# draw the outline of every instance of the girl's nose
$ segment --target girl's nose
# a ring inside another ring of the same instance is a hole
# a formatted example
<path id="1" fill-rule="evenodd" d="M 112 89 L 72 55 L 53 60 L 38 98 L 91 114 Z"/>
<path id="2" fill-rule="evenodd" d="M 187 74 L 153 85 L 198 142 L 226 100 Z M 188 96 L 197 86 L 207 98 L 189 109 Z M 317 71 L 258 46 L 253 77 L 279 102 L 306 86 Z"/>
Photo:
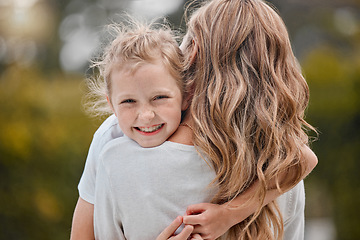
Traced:
<path id="1" fill-rule="evenodd" d="M 139 119 L 145 122 L 146 124 L 146 122 L 150 122 L 155 116 L 155 111 L 154 113 L 153 109 L 149 108 L 143 108 L 139 113 Z"/>

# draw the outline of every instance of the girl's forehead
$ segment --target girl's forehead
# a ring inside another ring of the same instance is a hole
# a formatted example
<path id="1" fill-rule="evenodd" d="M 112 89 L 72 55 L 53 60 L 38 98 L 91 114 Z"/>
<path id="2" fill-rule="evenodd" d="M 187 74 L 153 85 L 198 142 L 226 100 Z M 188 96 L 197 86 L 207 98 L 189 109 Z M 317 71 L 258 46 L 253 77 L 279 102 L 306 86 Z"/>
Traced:
<path id="1" fill-rule="evenodd" d="M 144 67 L 149 67 L 151 70 L 151 68 L 156 69 L 160 67 L 161 68 L 165 71 L 170 73 L 170 71 L 169 66 L 166 65 L 161 57 L 157 57 L 157 58 L 146 60 L 137 60 L 119 63 L 118 64 L 114 64 L 111 72 L 112 74 L 115 72 L 119 74 L 130 76 L 136 74 L 140 69 L 144 69 Z"/>
<path id="2" fill-rule="evenodd" d="M 111 71 L 111 72 L 115 71 L 127 73 L 133 73 L 142 66 L 149 64 L 154 64 L 154 61 L 152 60 L 134 59 L 129 60 L 123 61 L 125 60 L 113 62 L 110 67 Z"/>

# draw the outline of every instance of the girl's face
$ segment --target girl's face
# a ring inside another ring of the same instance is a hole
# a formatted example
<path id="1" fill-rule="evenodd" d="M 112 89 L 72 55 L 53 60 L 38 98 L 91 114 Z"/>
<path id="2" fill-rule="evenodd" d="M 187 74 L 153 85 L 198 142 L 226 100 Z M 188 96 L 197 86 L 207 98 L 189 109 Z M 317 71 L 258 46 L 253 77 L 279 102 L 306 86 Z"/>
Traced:
<path id="1" fill-rule="evenodd" d="M 114 69 L 110 76 L 112 83 L 111 96 L 109 100 L 113 110 L 118 119 L 120 127 L 126 136 L 134 140 L 143 147 L 152 147 L 160 145 L 170 137 L 175 132 L 179 125 L 181 120 L 181 111 L 185 110 L 182 98 L 182 93 L 175 79 L 160 60 L 155 63 L 146 63 L 140 66 L 139 68 L 132 72 L 125 69 L 119 70 Z"/>

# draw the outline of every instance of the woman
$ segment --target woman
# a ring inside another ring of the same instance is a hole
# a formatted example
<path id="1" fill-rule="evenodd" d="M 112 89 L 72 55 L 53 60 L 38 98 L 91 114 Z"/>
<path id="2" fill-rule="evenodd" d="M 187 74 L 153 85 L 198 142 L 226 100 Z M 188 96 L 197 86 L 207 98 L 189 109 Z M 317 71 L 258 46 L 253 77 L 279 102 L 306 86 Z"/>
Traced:
<path id="1" fill-rule="evenodd" d="M 186 239 L 189 232 L 198 233 L 204 239 L 213 239 L 223 234 L 231 227 L 227 234 L 228 239 L 280 239 L 284 232 L 284 239 L 303 239 L 303 184 L 298 184 L 317 164 L 317 158 L 307 146 L 308 139 L 302 127 L 312 127 L 303 120 L 304 111 L 308 102 L 308 87 L 302 76 L 291 48 L 286 30 L 279 16 L 270 8 L 260 0 L 214 0 L 201 7 L 191 16 L 188 26 L 188 32 L 182 46 L 188 60 L 188 70 L 189 88 L 192 94 L 192 102 L 183 126 L 169 140 L 186 144 L 190 141 L 209 162 L 216 172 L 217 176 L 215 180 L 220 190 L 213 200 L 213 204 L 198 205 L 189 207 L 189 216 L 184 216 L 183 223 L 191 225 L 183 230 L 183 235 L 175 236 L 179 239 Z M 82 221 L 82 225 L 78 223 L 76 233 L 92 224 L 93 206 L 80 198 L 74 214 L 74 223 Z M 279 202 L 281 211 L 277 211 L 276 204 L 272 200 L 296 185 L 295 197 L 297 201 L 293 202 L 291 208 L 287 208 L 286 201 L 295 195 L 285 197 Z M 214 217 L 216 212 L 228 219 L 223 226 L 215 228 L 203 221 L 203 216 Z M 173 228 L 180 222 L 178 218 L 158 239 L 168 239 Z M 249 208 L 257 211 L 247 212 Z M 283 223 L 282 217 L 289 221 Z M 197 216 L 190 213 L 202 213 Z M 210 230 L 204 229 L 206 225 Z"/>

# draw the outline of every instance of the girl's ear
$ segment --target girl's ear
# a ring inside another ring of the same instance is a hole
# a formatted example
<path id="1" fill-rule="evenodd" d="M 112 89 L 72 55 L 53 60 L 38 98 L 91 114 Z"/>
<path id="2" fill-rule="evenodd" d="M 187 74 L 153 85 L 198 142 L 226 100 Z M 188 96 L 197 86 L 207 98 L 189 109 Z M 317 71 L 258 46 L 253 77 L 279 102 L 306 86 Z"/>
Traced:
<path id="1" fill-rule="evenodd" d="M 106 95 L 106 98 L 109 105 L 113 113 L 116 115 L 116 112 L 115 112 L 112 104 L 110 99 L 108 95 Z"/>
<path id="2" fill-rule="evenodd" d="M 190 105 L 192 100 L 193 94 L 194 93 L 190 92 L 186 94 L 185 95 L 182 102 L 181 109 L 183 111 L 187 110 L 188 109 Z"/>
<path id="3" fill-rule="evenodd" d="M 192 49 L 190 55 L 190 65 L 192 65 L 195 61 L 198 51 L 199 47 L 197 42 L 196 39 L 192 39 Z"/>

